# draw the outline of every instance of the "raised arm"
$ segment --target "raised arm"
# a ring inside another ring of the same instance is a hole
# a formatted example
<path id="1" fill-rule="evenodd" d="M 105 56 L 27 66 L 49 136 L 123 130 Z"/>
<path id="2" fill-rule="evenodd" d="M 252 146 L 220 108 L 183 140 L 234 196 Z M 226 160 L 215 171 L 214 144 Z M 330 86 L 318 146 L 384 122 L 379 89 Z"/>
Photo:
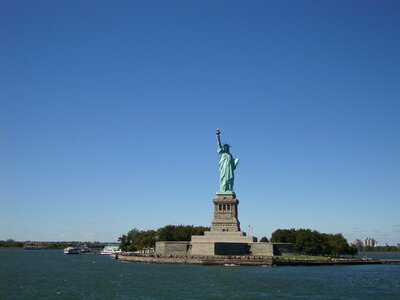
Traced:
<path id="1" fill-rule="evenodd" d="M 220 139 L 220 129 L 218 128 L 216 132 L 217 138 L 217 150 L 219 153 L 222 149 L 222 147 Z"/>

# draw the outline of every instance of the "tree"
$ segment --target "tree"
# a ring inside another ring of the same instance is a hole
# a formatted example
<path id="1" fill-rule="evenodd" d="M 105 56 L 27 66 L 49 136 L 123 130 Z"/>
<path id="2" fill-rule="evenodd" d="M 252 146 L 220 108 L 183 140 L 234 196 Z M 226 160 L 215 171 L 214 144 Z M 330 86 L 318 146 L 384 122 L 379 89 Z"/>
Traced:
<path id="1" fill-rule="evenodd" d="M 340 234 L 332 234 L 320 233 L 317 231 L 309 229 L 278 229 L 272 234 L 271 241 L 279 243 L 292 243 L 294 248 L 295 252 L 307 255 L 334 255 L 336 256 L 346 254 L 356 255 L 358 249 L 349 246 L 345 238 Z"/>
<path id="2" fill-rule="evenodd" d="M 342 235 L 343 234 L 337 234 L 333 235 L 330 235 L 329 240 L 329 242 L 331 250 L 331 254 L 338 256 L 341 254 L 348 254 L 350 249 L 350 248 L 346 240 Z"/>
<path id="3" fill-rule="evenodd" d="M 156 238 L 156 231 L 152 230 L 145 231 L 141 231 L 135 228 L 135 229 L 130 230 L 126 235 L 122 235 L 119 239 L 120 245 L 121 250 L 126 251 L 135 251 L 146 248 L 153 247 L 155 246 Z"/>
<path id="4" fill-rule="evenodd" d="M 278 229 L 272 234 L 271 238 L 271 242 L 290 243 L 295 243 L 295 229 Z"/>
<path id="5" fill-rule="evenodd" d="M 161 241 L 189 241 L 192 235 L 203 235 L 205 230 L 206 231 L 210 229 L 207 227 L 197 226 L 197 227 L 190 225 L 186 226 L 182 225 L 168 225 L 163 227 L 156 230 L 152 230 L 142 231 L 135 228 L 131 230 L 126 234 L 119 237 L 118 241 L 119 241 L 121 250 L 126 251 L 135 251 L 155 246 L 156 240 Z"/>
<path id="6" fill-rule="evenodd" d="M 260 240 L 261 243 L 265 243 L 269 242 L 268 238 L 264 236 L 264 238 L 263 236 Z"/>
<path id="7" fill-rule="evenodd" d="M 317 231 L 313 231 L 309 229 L 299 229 L 292 234 L 295 236 L 295 241 L 294 245 L 295 251 L 304 254 L 310 254 L 314 255 L 321 254 L 321 249 L 319 241 L 320 241 L 320 235 Z"/>
<path id="8" fill-rule="evenodd" d="M 358 247 L 355 245 L 351 245 L 349 249 L 349 253 L 347 254 L 354 255 L 352 256 L 357 255 L 358 251 Z"/>
<path id="9" fill-rule="evenodd" d="M 209 227 L 198 226 L 196 227 L 192 225 L 167 225 L 167 226 L 160 228 L 157 230 L 158 236 L 158 240 L 161 241 L 188 241 L 190 240 L 192 235 L 203 235 L 205 231 L 209 230 Z"/>

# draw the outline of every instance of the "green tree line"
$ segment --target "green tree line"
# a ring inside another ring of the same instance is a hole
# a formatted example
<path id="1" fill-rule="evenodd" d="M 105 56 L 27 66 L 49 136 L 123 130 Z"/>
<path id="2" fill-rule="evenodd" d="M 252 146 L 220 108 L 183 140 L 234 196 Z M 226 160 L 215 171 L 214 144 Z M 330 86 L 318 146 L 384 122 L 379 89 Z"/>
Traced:
<path id="1" fill-rule="evenodd" d="M 0 248 L 23 248 L 24 246 L 24 242 L 21 242 L 10 239 L 6 240 L 0 240 Z"/>
<path id="2" fill-rule="evenodd" d="M 122 251 L 135 251 L 147 248 L 151 248 L 155 247 L 156 241 L 189 241 L 192 235 L 203 235 L 205 231 L 211 230 L 209 227 L 186 225 L 168 225 L 163 227 L 156 230 L 139 230 L 135 228 L 131 230 L 126 234 L 122 235 L 118 240 L 120 243 L 120 247 Z"/>
<path id="3" fill-rule="evenodd" d="M 345 255 L 355 255 L 358 253 L 358 249 L 354 246 L 350 246 L 345 238 L 340 234 L 333 234 L 321 233 L 315 230 L 307 229 L 277 229 L 272 235 L 271 242 L 288 243 L 292 243 L 296 253 L 307 255 L 330 255 L 334 256 Z"/>
<path id="4" fill-rule="evenodd" d="M 86 242 L 72 241 L 50 242 L 37 242 L 27 241 L 21 242 L 23 241 L 17 241 L 10 239 L 6 240 L 0 240 L 0 248 L 22 248 L 31 246 L 35 246 L 42 249 L 63 249 L 69 246 L 77 247 L 86 246 L 92 249 L 101 249 L 105 247 L 109 243 L 93 242 Z"/>

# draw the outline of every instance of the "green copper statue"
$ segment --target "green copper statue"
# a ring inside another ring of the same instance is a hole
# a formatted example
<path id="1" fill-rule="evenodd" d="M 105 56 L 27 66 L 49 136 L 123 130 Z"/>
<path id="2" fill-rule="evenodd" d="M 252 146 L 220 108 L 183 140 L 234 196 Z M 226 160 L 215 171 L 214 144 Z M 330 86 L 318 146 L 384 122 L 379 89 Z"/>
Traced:
<path id="1" fill-rule="evenodd" d="M 219 156 L 219 161 L 220 183 L 220 193 L 233 193 L 234 177 L 234 171 L 238 164 L 239 160 L 237 157 L 235 160 L 230 152 L 230 145 L 227 144 L 221 145 L 220 136 L 220 129 L 217 129 L 217 143 L 218 149 L 217 149 Z"/>

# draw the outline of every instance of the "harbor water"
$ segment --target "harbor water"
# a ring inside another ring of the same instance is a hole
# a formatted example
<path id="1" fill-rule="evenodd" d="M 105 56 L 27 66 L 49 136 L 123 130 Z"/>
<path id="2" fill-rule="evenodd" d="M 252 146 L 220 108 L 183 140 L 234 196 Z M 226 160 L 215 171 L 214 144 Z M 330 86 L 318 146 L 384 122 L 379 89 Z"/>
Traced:
<path id="1" fill-rule="evenodd" d="M 0 253 L 0 299 L 173 299 L 294 299 L 400 299 L 400 265 L 317 266 L 297 267 L 243 267 L 147 264 L 133 263 L 125 263 L 106 256 L 94 255 L 65 255 L 59 250 L 14 250 L 2 249 Z"/>

